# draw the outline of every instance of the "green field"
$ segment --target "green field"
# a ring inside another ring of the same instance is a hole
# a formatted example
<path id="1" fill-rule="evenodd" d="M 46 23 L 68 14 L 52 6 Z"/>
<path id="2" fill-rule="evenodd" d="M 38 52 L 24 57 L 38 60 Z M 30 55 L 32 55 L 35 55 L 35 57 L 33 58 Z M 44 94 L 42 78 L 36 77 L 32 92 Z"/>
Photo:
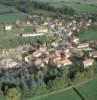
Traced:
<path id="1" fill-rule="evenodd" d="M 96 3 L 97 5 L 97 0 L 33 0 L 31 1 L 44 2 L 49 3 L 62 2 L 77 2 L 86 3 L 90 3 L 95 4 Z"/>
<path id="2" fill-rule="evenodd" d="M 33 99 L 34 100 L 82 100 L 80 96 L 72 89 L 71 88 L 66 90 L 65 89 L 61 91 L 49 94 L 48 96 L 48 94 L 46 95 L 33 98 Z M 76 90 L 77 88 L 77 90 L 80 94 L 85 100 L 97 100 L 97 78 L 92 80 L 91 80 L 81 85 L 82 84 L 74 86 L 75 88 L 77 86 Z M 28 99 L 31 100 L 32 100 L 32 99 Z"/>
<path id="3" fill-rule="evenodd" d="M 81 86 L 78 88 L 77 88 L 80 93 L 85 99 L 86 100 L 97 100 L 97 79 L 93 80 L 91 82 L 87 83 L 86 84 Z"/>
<path id="4" fill-rule="evenodd" d="M 66 4 L 66 5 L 72 8 L 77 12 L 82 12 L 95 13 L 97 12 L 97 6 L 92 5 L 88 4 L 81 4 L 73 3 L 70 3 Z"/>
<path id="5" fill-rule="evenodd" d="M 15 48 L 17 46 L 18 46 L 31 43 L 32 44 L 36 46 L 37 44 L 37 40 L 39 40 L 43 42 L 48 41 L 47 37 L 43 36 L 37 37 L 24 38 L 20 37 L 20 34 L 23 33 L 29 33 L 30 31 L 30 34 L 33 30 L 33 26 L 29 26 L 23 27 L 24 31 L 22 30 L 20 30 L 22 29 L 14 26 L 12 30 L 10 31 L 4 31 L 4 28 L 3 27 L 5 26 L 1 25 L 0 26 L 0 50 L 4 49 Z"/>
<path id="6" fill-rule="evenodd" d="M 34 9 L 33 13 L 44 16 L 54 16 L 56 14 L 54 13 L 46 10 L 38 9 Z"/>
<path id="7" fill-rule="evenodd" d="M 97 29 L 91 29 L 89 30 L 88 30 L 84 32 L 79 33 L 79 36 L 81 41 L 88 40 L 97 40 Z"/>
<path id="8" fill-rule="evenodd" d="M 77 13 L 81 12 L 94 13 L 96 13 L 97 11 L 97 1 L 96 0 L 92 1 L 95 3 L 93 5 L 92 2 L 88 0 L 69 0 L 71 1 L 65 0 L 34 0 L 38 2 L 43 2 L 48 3 L 52 6 L 56 8 L 61 8 L 66 5 L 67 6 L 75 10 L 75 12 L 79 12 Z"/>
<path id="9" fill-rule="evenodd" d="M 79 96 L 71 89 L 69 89 L 69 90 L 61 92 L 54 94 L 46 96 L 40 98 L 36 98 L 32 100 L 66 100 L 64 99 L 69 100 L 81 100 Z"/>
<path id="10" fill-rule="evenodd" d="M 26 19 L 26 14 L 23 13 L 19 11 L 15 8 L 13 6 L 9 6 L 3 5 L 0 4 L 0 21 L 1 25 L 3 23 L 15 23 L 17 19 L 24 20 Z"/>
<path id="11" fill-rule="evenodd" d="M 58 3 L 54 3 L 50 5 L 56 8 L 61 8 L 66 5 L 67 6 L 75 10 L 75 12 L 82 12 L 95 13 L 97 12 L 97 6 L 88 4 L 85 4 L 81 3 L 83 4 L 75 3 L 67 3 L 69 2 L 65 3 L 60 2 Z"/>

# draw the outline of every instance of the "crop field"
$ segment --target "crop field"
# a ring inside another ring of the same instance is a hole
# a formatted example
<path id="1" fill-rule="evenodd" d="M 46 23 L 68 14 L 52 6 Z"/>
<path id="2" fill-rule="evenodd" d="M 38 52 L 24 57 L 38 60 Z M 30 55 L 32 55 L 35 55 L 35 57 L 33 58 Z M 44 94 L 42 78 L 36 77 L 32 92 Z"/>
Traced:
<path id="1" fill-rule="evenodd" d="M 97 0 L 31 0 L 34 1 L 47 3 L 54 3 L 59 2 L 57 3 L 62 2 L 77 2 L 90 4 L 97 4 Z"/>
<path id="2" fill-rule="evenodd" d="M 33 12 L 33 13 L 45 16 L 54 16 L 55 14 L 55 13 L 45 10 L 39 9 L 35 9 Z"/>
<path id="3" fill-rule="evenodd" d="M 32 99 L 34 100 L 82 100 L 82 98 L 72 89 L 69 89 L 59 92 L 54 93 L 47 95 L 36 97 Z M 97 100 L 97 78 L 94 79 L 89 81 L 81 85 L 76 87 L 75 85 L 75 87 L 80 94 L 84 99 L 85 100 Z M 30 98 L 29 100 L 31 100 Z"/>
<path id="4" fill-rule="evenodd" d="M 71 89 L 69 89 L 69 90 L 58 93 L 46 96 L 39 98 L 32 99 L 35 100 L 65 100 L 63 99 L 70 100 L 81 100 L 79 96 Z"/>
<path id="5" fill-rule="evenodd" d="M 91 0 L 89 1 L 89 0 L 85 0 L 85 1 L 84 0 L 70 0 L 69 2 L 68 0 L 34 0 L 38 2 L 44 2 L 44 3 L 49 3 L 52 6 L 56 8 L 62 8 L 63 6 L 65 6 L 65 5 L 75 10 L 75 12 L 78 12 L 79 13 L 79 12 L 96 13 L 97 12 L 97 1 L 94 0 L 94 1 L 91 2 Z M 94 4 L 92 2 L 94 2 Z M 95 2 L 94 1 L 95 1 Z"/>
<path id="6" fill-rule="evenodd" d="M 32 32 L 33 28 L 33 26 L 28 27 L 24 27 L 24 30 L 20 29 L 22 28 L 12 27 L 14 28 L 10 31 L 4 31 L 4 28 L 3 27 L 5 26 L 1 25 L 0 26 L 0 50 L 4 49 L 15 48 L 17 46 L 24 45 L 25 44 L 32 43 L 36 45 L 37 45 L 37 40 L 43 41 L 47 41 L 47 38 L 42 36 L 43 37 L 39 36 L 41 37 L 36 37 L 24 38 L 20 37 L 20 34 L 23 33 L 27 33 Z"/>
<path id="7" fill-rule="evenodd" d="M 66 5 L 72 8 L 77 12 L 82 12 L 95 13 L 97 12 L 97 6 L 92 5 L 88 4 L 84 4 L 72 3 L 67 3 Z"/>
<path id="8" fill-rule="evenodd" d="M 23 13 L 17 10 L 13 7 L 12 6 L 8 6 L 2 5 L 0 3 L 0 23 L 15 23 L 17 19 L 24 20 L 26 19 L 26 14 Z"/>
<path id="9" fill-rule="evenodd" d="M 83 96 L 85 100 L 97 100 L 97 79 L 93 80 L 91 82 L 87 83 L 86 84 L 81 86 L 78 88 L 77 88 L 81 95 Z"/>
<path id="10" fill-rule="evenodd" d="M 97 40 L 97 29 L 92 29 L 88 30 L 79 34 L 80 39 L 81 41 L 88 40 Z"/>
<path id="11" fill-rule="evenodd" d="M 75 12 L 82 12 L 95 13 L 97 12 L 97 6 L 88 4 L 84 4 L 76 3 L 65 3 L 59 2 L 61 3 L 54 3 L 50 5 L 56 8 L 61 8 L 66 5 L 67 6 L 75 10 Z"/>

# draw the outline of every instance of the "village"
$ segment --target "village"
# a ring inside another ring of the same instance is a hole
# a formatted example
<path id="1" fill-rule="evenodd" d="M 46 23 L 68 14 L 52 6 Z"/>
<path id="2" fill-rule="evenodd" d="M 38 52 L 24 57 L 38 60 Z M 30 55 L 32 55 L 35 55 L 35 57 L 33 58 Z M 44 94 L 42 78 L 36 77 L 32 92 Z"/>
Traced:
<path id="1" fill-rule="evenodd" d="M 91 21 L 93 20 L 87 17 L 85 18 L 81 18 L 78 20 L 72 18 L 68 20 L 60 19 L 54 19 L 49 17 L 45 19 L 45 18 L 41 16 L 37 16 L 33 15 L 34 16 L 28 16 L 29 19 L 26 24 L 22 24 L 30 26 L 33 25 L 35 28 L 33 32 L 31 33 L 23 33 L 17 34 L 21 37 L 25 38 L 42 36 L 51 37 L 56 37 L 55 41 L 54 41 L 50 43 L 51 44 L 45 42 L 42 44 L 38 45 L 38 47 L 37 48 L 33 47 L 29 44 L 28 44 L 7 50 L 4 49 L 0 55 L 0 69 L 5 69 L 9 70 L 22 68 L 22 67 L 27 65 L 25 64 L 31 65 L 33 64 L 32 68 L 33 67 L 34 67 L 39 70 L 45 68 L 45 67 L 51 60 L 56 66 L 59 69 L 66 66 L 72 66 L 78 64 L 76 65 L 80 66 L 85 69 L 93 65 L 94 64 L 97 57 L 97 42 L 96 40 L 88 41 L 81 42 L 79 37 L 78 34 L 79 32 L 81 35 L 81 31 L 84 30 L 88 30 L 92 25 L 93 27 L 94 22 Z M 14 25 L 5 25 L 4 29 L 6 30 L 4 31 L 8 31 L 12 30 L 13 26 Z M 40 19 L 40 23 L 37 22 L 36 18 Z M 30 20 L 33 19 L 34 19 L 31 24 Z M 21 22 L 17 21 L 16 24 L 18 24 Z M 49 46 L 47 45 L 49 44 Z"/>

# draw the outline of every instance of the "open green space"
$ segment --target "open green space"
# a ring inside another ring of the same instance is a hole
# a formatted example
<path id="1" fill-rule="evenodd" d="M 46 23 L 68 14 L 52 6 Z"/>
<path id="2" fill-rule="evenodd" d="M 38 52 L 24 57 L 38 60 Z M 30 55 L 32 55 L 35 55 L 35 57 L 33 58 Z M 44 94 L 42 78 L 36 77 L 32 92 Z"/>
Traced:
<path id="1" fill-rule="evenodd" d="M 34 8 L 33 13 L 44 16 L 54 16 L 56 14 L 53 12 L 41 9 L 35 9 Z"/>
<path id="2" fill-rule="evenodd" d="M 64 91 L 50 95 L 39 98 L 32 99 L 35 100 L 65 100 L 63 99 L 70 100 L 81 100 L 79 96 L 72 90 L 74 89 L 70 89 L 66 91 Z"/>
<path id="3" fill-rule="evenodd" d="M 77 13 L 81 12 L 94 13 L 96 13 L 97 11 L 97 5 L 94 3 L 93 5 L 91 1 L 87 0 L 83 1 L 85 0 L 69 0 L 71 1 L 65 0 L 34 0 L 40 3 L 41 2 L 48 3 L 52 6 L 56 8 L 62 8 L 63 6 L 67 6 L 75 10 L 75 12 L 79 12 Z M 90 2 L 91 3 L 86 3 L 86 2 Z M 97 1 L 96 0 L 96 2 L 97 2 Z"/>
<path id="4" fill-rule="evenodd" d="M 48 40 L 47 39 L 45 36 L 36 37 L 24 38 L 19 35 L 22 33 L 27 33 L 32 32 L 33 28 L 33 26 L 27 26 L 23 28 L 25 30 L 22 30 L 22 28 L 14 27 L 13 28 L 11 31 L 4 31 L 4 28 L 3 27 L 5 26 L 1 25 L 0 28 L 0 49 L 4 49 L 15 48 L 15 47 L 20 45 L 29 44 L 29 43 L 35 45 L 36 47 L 37 43 L 37 40 L 44 41 L 44 42 Z"/>
<path id="5" fill-rule="evenodd" d="M 93 80 L 77 88 L 79 92 L 84 98 L 86 100 L 97 100 L 97 78 Z"/>
<path id="6" fill-rule="evenodd" d="M 77 12 L 82 12 L 95 13 L 97 12 L 97 6 L 92 5 L 88 4 L 84 4 L 74 3 L 66 3 L 66 5 L 72 8 Z"/>
<path id="7" fill-rule="evenodd" d="M 35 0 L 33 1 L 42 2 L 50 3 L 59 2 L 75 2 L 88 3 L 93 3 L 93 4 L 97 3 L 97 0 Z"/>
<path id="8" fill-rule="evenodd" d="M 18 21 L 18 19 L 21 20 L 25 20 L 26 18 L 26 14 L 23 13 L 19 11 L 14 7 L 12 6 L 8 6 L 0 4 L 0 21 L 1 25 L 3 23 L 15 23 L 17 19 Z"/>
<path id="9" fill-rule="evenodd" d="M 88 4 L 85 4 L 81 3 L 83 4 L 79 3 L 67 3 L 69 2 L 65 3 L 60 2 L 58 3 L 54 3 L 50 5 L 56 8 L 61 8 L 66 5 L 67 6 L 75 10 L 75 12 L 82 12 L 95 13 L 97 12 L 97 6 Z"/>
<path id="10" fill-rule="evenodd" d="M 94 79 L 87 82 L 83 84 L 77 85 L 75 85 L 75 86 L 77 90 L 80 94 L 85 100 L 97 100 L 97 78 L 94 78 Z M 33 98 L 33 100 L 66 100 L 64 99 L 69 100 L 82 100 L 78 94 L 72 89 L 69 89 L 65 90 L 64 88 L 64 91 L 52 93 L 52 94 L 41 96 Z"/>
<path id="11" fill-rule="evenodd" d="M 89 30 L 82 32 L 79 33 L 79 37 L 81 41 L 90 40 L 97 40 L 97 29 L 89 29 Z"/>

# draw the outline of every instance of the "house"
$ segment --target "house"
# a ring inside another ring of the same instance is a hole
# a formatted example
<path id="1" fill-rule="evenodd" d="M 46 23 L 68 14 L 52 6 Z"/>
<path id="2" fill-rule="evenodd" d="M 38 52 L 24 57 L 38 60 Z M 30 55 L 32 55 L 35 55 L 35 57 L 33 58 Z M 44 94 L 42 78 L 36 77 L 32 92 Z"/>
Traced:
<path id="1" fill-rule="evenodd" d="M 31 25 L 31 22 L 27 20 L 26 24 L 29 25 Z"/>
<path id="2" fill-rule="evenodd" d="M 93 59 L 88 59 L 83 61 L 83 65 L 85 69 L 92 65 L 93 65 L 94 61 Z"/>
<path id="3" fill-rule="evenodd" d="M 41 56 L 43 53 L 39 50 L 38 50 L 33 53 L 33 57 L 37 58 Z"/>
<path id="4" fill-rule="evenodd" d="M 45 65 L 42 60 L 43 59 L 37 58 L 35 61 L 35 66 L 39 69 L 44 67 Z"/>
<path id="5" fill-rule="evenodd" d="M 49 57 L 47 57 L 43 59 L 43 62 L 46 64 L 50 63 L 49 62 Z"/>
<path id="6" fill-rule="evenodd" d="M 97 58 L 97 51 L 93 51 L 95 52 L 91 52 L 90 55 L 91 57 L 96 58 Z"/>
<path id="7" fill-rule="evenodd" d="M 64 66 L 71 65 L 73 63 L 68 59 L 64 59 L 60 61 Z"/>
<path id="8" fill-rule="evenodd" d="M 48 31 L 48 30 L 47 26 L 37 26 L 36 29 L 36 33 L 47 33 Z"/>
<path id="9" fill-rule="evenodd" d="M 67 35 L 70 36 L 73 34 L 72 30 L 71 32 L 70 30 Z"/>
<path id="10" fill-rule="evenodd" d="M 5 58 L 7 59 L 1 59 L 0 64 L 1 68 L 5 68 L 10 69 L 10 68 L 14 68 L 19 64 L 17 62 L 10 58 Z"/>
<path id="11" fill-rule="evenodd" d="M 81 50 L 74 48 L 72 50 L 71 48 L 72 55 L 79 58 L 84 56 L 84 52 Z"/>
<path id="12" fill-rule="evenodd" d="M 31 55 L 28 55 L 24 57 L 24 61 L 28 63 L 32 63 L 31 62 L 33 58 L 34 57 L 30 54 Z"/>
<path id="13" fill-rule="evenodd" d="M 64 52 L 65 57 L 66 59 L 70 57 L 71 55 L 70 50 L 69 49 L 65 49 Z"/>
<path id="14" fill-rule="evenodd" d="M 77 37 L 72 37 L 72 41 L 74 44 L 78 44 L 79 42 L 79 38 Z"/>
<path id="15" fill-rule="evenodd" d="M 52 42 L 54 43 L 51 43 L 51 46 L 55 48 L 59 46 L 60 45 L 56 42 Z"/>
<path id="16" fill-rule="evenodd" d="M 91 48 L 93 48 L 97 49 L 97 41 L 95 39 L 94 41 L 90 41 L 90 43 L 89 43 Z"/>
<path id="17" fill-rule="evenodd" d="M 79 44 L 77 48 L 80 49 L 84 48 L 88 48 L 89 47 L 89 43 L 87 42 L 88 43 L 83 43 Z"/>
<path id="18" fill-rule="evenodd" d="M 13 26 L 14 25 L 5 25 L 4 28 L 5 31 L 9 31 L 12 30 Z"/>
<path id="19" fill-rule="evenodd" d="M 54 63 L 56 64 L 61 61 L 61 56 L 57 56 L 59 57 L 55 57 L 53 60 Z"/>
<path id="20" fill-rule="evenodd" d="M 72 23 L 75 24 L 78 22 L 75 20 L 73 20 Z"/>
<path id="21" fill-rule="evenodd" d="M 61 55 L 62 50 L 60 49 L 56 49 L 55 52 L 55 54 L 58 58 L 58 56 L 62 56 Z"/>

